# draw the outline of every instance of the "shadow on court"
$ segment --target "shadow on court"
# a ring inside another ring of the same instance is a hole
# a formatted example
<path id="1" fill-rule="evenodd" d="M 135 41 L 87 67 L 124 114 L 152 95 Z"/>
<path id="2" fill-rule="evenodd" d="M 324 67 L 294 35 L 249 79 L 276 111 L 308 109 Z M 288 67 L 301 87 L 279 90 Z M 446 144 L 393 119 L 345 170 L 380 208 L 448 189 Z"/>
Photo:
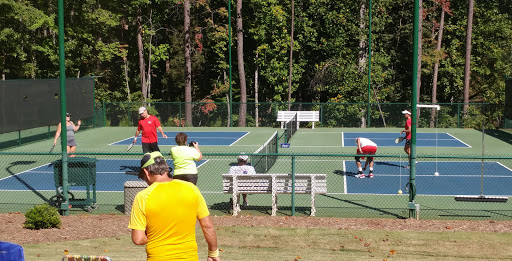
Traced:
<path id="1" fill-rule="evenodd" d="M 36 162 L 34 161 L 14 161 L 16 162 L 11 162 L 11 163 L 6 169 L 6 170 L 8 173 L 22 184 L 29 190 L 30 190 L 39 197 L 46 202 L 50 202 L 48 201 L 50 200 L 40 193 L 34 188 L 24 180 L 17 175 L 9 169 L 15 166 L 22 165 L 30 165 Z"/>
<path id="2" fill-rule="evenodd" d="M 485 130 L 485 134 L 489 135 L 502 141 L 512 145 L 512 133 L 506 131 L 500 130 L 493 130 L 489 129 L 491 130 Z M 477 130 L 481 132 L 483 130 Z"/>

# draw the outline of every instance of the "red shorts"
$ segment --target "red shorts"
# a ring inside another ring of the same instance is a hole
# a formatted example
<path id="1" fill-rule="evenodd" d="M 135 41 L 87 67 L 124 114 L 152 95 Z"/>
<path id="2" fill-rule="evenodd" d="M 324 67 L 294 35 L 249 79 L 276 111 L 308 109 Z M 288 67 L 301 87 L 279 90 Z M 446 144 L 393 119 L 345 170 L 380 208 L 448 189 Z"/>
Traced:
<path id="1" fill-rule="evenodd" d="M 362 153 L 359 152 L 359 150 L 357 150 L 357 154 L 363 154 L 375 155 L 376 151 L 377 151 L 377 147 L 375 146 L 365 146 L 361 148 L 362 152 Z M 361 159 L 365 160 L 365 157 L 361 157 Z M 372 157 L 369 159 L 373 160 L 373 157 Z"/>

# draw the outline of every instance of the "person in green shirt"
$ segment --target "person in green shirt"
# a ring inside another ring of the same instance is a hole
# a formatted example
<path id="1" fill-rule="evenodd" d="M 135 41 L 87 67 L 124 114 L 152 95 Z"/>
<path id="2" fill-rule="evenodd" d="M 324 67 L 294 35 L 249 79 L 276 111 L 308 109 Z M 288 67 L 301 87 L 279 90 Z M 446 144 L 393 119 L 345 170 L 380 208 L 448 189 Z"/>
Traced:
<path id="1" fill-rule="evenodd" d="M 197 174 L 198 172 L 197 167 L 195 161 L 199 161 L 202 160 L 203 156 L 198 146 L 198 142 L 192 142 L 188 147 L 187 144 L 188 137 L 185 133 L 181 132 L 176 135 L 175 140 L 178 146 L 172 147 L 170 153 L 173 160 L 174 167 L 174 171 L 173 178 L 191 182 L 196 185 L 198 178 Z"/>

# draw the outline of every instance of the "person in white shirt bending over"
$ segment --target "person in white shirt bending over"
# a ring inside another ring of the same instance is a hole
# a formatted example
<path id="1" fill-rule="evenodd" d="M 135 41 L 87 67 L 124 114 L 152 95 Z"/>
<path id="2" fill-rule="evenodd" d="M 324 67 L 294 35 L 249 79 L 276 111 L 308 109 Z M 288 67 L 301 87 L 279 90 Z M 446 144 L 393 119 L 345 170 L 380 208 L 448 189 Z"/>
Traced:
<path id="1" fill-rule="evenodd" d="M 255 168 L 251 165 L 247 165 L 248 157 L 248 156 L 242 153 L 242 154 L 237 157 L 238 165 L 234 166 L 231 166 L 228 172 L 228 174 L 239 175 L 251 175 L 256 174 Z M 243 200 L 243 206 L 246 207 L 248 206 L 247 195 L 248 194 L 242 194 Z"/>
<path id="2" fill-rule="evenodd" d="M 359 138 L 356 138 L 355 142 L 357 146 L 357 154 L 374 155 L 376 155 L 375 154 L 377 150 L 377 144 L 370 140 L 370 139 L 358 137 Z M 366 160 L 364 167 L 362 167 L 360 160 L 361 159 L 365 160 L 365 157 L 361 157 L 357 156 L 355 157 L 357 168 L 358 166 L 358 174 L 354 176 L 357 178 L 366 178 L 362 171 L 366 170 L 366 169 L 369 164 L 369 178 L 373 178 L 374 177 L 373 172 L 373 161 L 374 157 L 367 157 Z"/>

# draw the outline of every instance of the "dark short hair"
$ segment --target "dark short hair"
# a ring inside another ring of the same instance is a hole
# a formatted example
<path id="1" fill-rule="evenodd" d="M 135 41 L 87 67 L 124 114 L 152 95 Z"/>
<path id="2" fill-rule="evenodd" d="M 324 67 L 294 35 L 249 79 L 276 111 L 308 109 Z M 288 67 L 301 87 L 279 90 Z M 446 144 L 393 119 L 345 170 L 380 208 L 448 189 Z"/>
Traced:
<path id="1" fill-rule="evenodd" d="M 182 146 L 186 144 L 188 138 L 186 134 L 182 132 L 178 133 L 177 132 L 175 139 L 176 143 L 180 146 Z"/>
<path id="2" fill-rule="evenodd" d="M 168 165 L 163 157 L 155 157 L 154 160 L 155 163 L 148 166 L 143 169 L 146 169 L 150 174 L 157 175 L 166 175 L 169 173 L 170 169 Z M 139 174 L 139 178 L 143 178 L 140 176 Z"/>

